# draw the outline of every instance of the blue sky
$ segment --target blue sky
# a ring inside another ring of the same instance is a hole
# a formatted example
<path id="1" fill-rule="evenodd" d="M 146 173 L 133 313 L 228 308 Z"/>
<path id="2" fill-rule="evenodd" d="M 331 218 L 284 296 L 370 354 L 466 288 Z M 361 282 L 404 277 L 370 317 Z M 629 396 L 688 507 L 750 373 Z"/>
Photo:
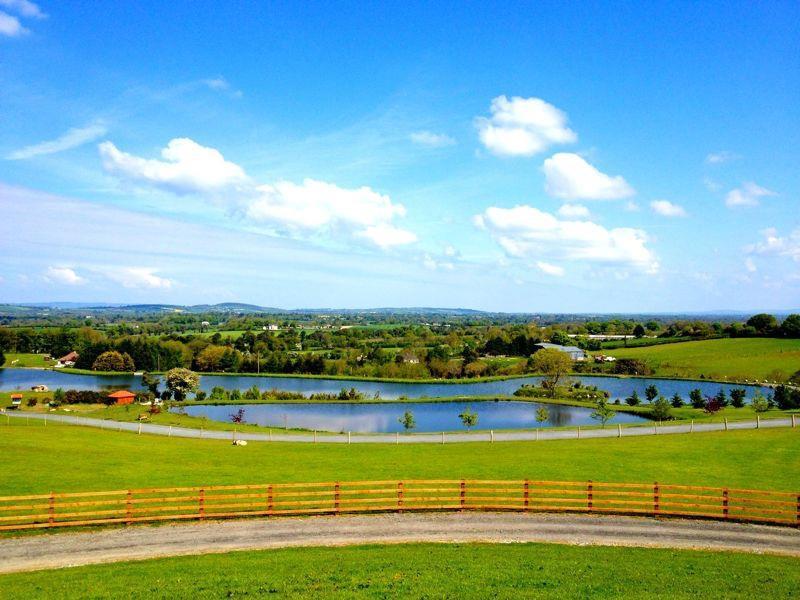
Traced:
<path id="1" fill-rule="evenodd" d="M 796 2 L 616 3 L 323 3 L 110 2 L 0 1 L 0 302 L 85 301 L 194 303 L 240 301 L 283 307 L 449 306 L 508 311 L 595 312 L 787 309 L 800 307 L 800 8 Z"/>

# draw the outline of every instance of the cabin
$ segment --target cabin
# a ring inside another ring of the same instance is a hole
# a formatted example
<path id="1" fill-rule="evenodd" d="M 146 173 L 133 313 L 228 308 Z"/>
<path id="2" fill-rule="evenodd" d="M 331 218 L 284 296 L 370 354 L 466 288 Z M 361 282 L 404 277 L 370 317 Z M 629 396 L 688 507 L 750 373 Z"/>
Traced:
<path id="1" fill-rule="evenodd" d="M 575 346 L 565 346 L 549 343 L 540 343 L 535 345 L 536 350 L 547 349 L 554 349 L 568 354 L 572 360 L 578 361 L 582 361 L 586 360 L 586 352 L 583 350 Z"/>
<path id="2" fill-rule="evenodd" d="M 134 400 L 136 395 L 130 391 L 124 390 L 119 390 L 108 395 L 109 399 L 114 399 L 116 405 L 127 405 L 132 404 Z"/>
<path id="3" fill-rule="evenodd" d="M 18 393 L 14 393 L 16 394 L 11 394 L 10 398 L 11 400 L 11 408 L 14 409 L 18 409 L 21 405 L 23 397 L 23 395 Z"/>
<path id="4" fill-rule="evenodd" d="M 57 361 L 56 368 L 67 367 L 73 367 L 78 359 L 79 355 L 76 351 L 71 351 L 66 355 L 62 357 Z"/>

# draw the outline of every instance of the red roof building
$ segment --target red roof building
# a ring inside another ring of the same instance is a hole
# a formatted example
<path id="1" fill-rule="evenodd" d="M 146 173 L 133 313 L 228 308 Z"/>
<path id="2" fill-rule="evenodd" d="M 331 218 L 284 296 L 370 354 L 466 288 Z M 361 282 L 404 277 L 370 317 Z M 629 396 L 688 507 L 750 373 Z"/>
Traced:
<path id="1" fill-rule="evenodd" d="M 135 394 L 129 391 L 124 390 L 120 390 L 109 394 L 108 397 L 114 399 L 116 405 L 127 405 L 133 403 L 135 398 Z"/>

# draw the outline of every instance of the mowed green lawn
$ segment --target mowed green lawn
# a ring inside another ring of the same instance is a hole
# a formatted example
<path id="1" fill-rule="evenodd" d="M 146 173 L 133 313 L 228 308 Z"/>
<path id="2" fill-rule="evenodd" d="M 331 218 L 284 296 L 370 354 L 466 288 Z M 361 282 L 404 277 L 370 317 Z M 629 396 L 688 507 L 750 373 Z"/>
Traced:
<path id="1" fill-rule="evenodd" d="M 228 441 L 169 438 L 62 425 L 25 425 L 23 421 L 6 425 L 0 420 L 0 454 L 3 458 L 0 496 L 55 491 L 82 491 L 181 486 L 303 481 L 433 478 L 491 478 L 651 482 L 800 491 L 800 429 L 769 429 L 622 438 L 522 442 L 400 445 L 368 444 L 251 443 L 245 447 L 235 447 Z"/>
<path id="2" fill-rule="evenodd" d="M 28 353 L 6 353 L 5 356 L 6 360 L 3 366 L 10 367 L 35 367 L 42 368 L 52 366 L 56 361 L 46 359 L 45 355 Z"/>
<path id="3" fill-rule="evenodd" d="M 328 548 L 302 548 L 181 557 L 0 576 L 0 597 L 5 598 L 227 598 L 270 596 L 284 598 L 588 598 L 794 598 L 800 586 L 800 561 L 794 558 L 752 554 L 609 547 L 582 547 L 546 544 L 411 544 L 405 545 Z"/>
<path id="4" fill-rule="evenodd" d="M 736 338 L 677 343 L 637 348 L 621 348 L 604 352 L 618 358 L 634 358 L 644 360 L 654 368 L 657 375 L 698 378 L 702 376 L 706 378 L 717 379 L 784 381 L 800 370 L 800 339 Z"/>

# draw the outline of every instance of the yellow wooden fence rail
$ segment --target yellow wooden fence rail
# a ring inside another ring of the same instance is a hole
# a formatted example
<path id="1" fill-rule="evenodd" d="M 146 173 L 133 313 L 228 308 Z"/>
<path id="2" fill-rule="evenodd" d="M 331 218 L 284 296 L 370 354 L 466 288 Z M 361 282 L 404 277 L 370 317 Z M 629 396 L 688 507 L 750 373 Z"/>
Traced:
<path id="1" fill-rule="evenodd" d="M 454 510 L 588 513 L 687 517 L 800 526 L 800 492 L 789 492 L 644 483 L 576 482 L 521 480 L 436 480 L 371 481 L 251 484 L 38 494 L 0 497 L 0 530 L 12 530 L 195 519 L 199 520 L 231 517 Z"/>

